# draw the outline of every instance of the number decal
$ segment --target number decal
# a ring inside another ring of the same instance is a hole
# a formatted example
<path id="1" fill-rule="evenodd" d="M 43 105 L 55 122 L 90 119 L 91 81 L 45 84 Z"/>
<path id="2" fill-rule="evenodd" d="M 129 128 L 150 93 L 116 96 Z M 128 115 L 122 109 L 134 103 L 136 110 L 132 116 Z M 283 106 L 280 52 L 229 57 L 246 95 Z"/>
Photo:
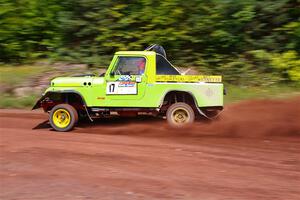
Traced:
<path id="1" fill-rule="evenodd" d="M 109 93 L 114 93 L 115 87 L 115 83 L 111 83 L 109 86 Z"/>
<path id="2" fill-rule="evenodd" d="M 118 81 L 114 82 L 108 82 L 107 85 L 106 90 L 106 94 L 116 94 L 120 95 L 125 94 L 137 94 L 137 84 L 136 82 L 124 81 Z"/>

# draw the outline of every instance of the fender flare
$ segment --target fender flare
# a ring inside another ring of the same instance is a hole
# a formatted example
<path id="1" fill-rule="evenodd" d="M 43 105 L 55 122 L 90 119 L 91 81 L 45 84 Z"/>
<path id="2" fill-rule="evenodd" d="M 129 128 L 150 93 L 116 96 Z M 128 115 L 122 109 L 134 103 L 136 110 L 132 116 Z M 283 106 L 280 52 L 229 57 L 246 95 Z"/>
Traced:
<path id="1" fill-rule="evenodd" d="M 199 114 L 211 120 L 211 118 L 206 115 L 199 107 L 197 100 L 193 94 L 193 93 L 189 91 L 177 90 L 170 90 L 166 91 L 160 101 L 159 110 L 162 107 L 164 99 L 165 99 L 166 95 L 168 95 L 168 93 L 173 92 L 181 92 L 189 94 L 193 99 L 194 102 L 197 110 Z"/>
<path id="2" fill-rule="evenodd" d="M 74 90 L 59 90 L 57 91 L 49 91 L 45 93 L 40 97 L 35 104 L 32 109 L 33 110 L 37 109 L 41 107 L 41 102 L 46 99 L 46 98 L 51 96 L 53 94 L 74 94 L 78 95 L 81 99 L 84 105 L 82 106 L 87 107 L 87 105 L 82 95 L 78 92 Z"/>
<path id="3" fill-rule="evenodd" d="M 168 94 L 168 93 L 175 92 L 181 92 L 189 94 L 193 99 L 196 106 L 197 107 L 198 107 L 198 103 L 195 97 L 192 92 L 188 91 L 180 90 L 168 90 L 164 92 L 164 95 L 163 93 L 161 100 L 160 98 L 159 108 L 161 108 L 163 104 L 163 102 L 165 98 Z"/>

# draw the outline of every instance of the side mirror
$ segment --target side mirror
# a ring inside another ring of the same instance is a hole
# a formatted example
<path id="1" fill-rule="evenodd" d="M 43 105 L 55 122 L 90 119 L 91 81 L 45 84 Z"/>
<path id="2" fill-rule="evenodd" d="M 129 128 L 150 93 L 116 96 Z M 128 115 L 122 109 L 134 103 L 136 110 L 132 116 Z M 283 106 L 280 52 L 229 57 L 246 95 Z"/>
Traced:
<path id="1" fill-rule="evenodd" d="M 111 77 L 115 76 L 115 72 L 113 71 L 111 71 L 110 74 Z"/>

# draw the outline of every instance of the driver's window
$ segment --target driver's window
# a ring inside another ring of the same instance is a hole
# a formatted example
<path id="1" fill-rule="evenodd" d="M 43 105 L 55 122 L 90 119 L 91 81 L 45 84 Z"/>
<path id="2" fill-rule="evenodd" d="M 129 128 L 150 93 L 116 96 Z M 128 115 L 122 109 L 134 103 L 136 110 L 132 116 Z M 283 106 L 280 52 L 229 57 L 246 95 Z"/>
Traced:
<path id="1" fill-rule="evenodd" d="M 143 57 L 124 57 L 120 56 L 118 59 L 116 66 L 114 71 L 116 75 L 140 75 L 144 74 L 146 62 L 146 59 Z"/>

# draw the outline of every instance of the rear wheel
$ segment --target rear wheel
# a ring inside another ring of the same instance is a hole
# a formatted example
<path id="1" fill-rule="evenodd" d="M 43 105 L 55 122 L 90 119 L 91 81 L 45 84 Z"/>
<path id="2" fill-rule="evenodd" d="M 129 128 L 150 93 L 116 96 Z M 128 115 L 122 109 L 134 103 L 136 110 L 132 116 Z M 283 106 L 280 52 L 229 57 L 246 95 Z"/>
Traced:
<path id="1" fill-rule="evenodd" d="M 78 120 L 78 114 L 75 108 L 72 106 L 68 104 L 60 104 L 53 107 L 53 108 L 50 113 L 49 118 L 50 123 L 53 129 L 54 129 L 57 131 L 65 132 L 73 129 Z"/>
<path id="2" fill-rule="evenodd" d="M 195 119 L 195 114 L 193 109 L 192 108 L 192 107 L 185 103 L 180 102 L 178 103 L 172 104 L 168 109 L 166 115 L 168 123 L 173 126 L 178 127 L 189 124 L 193 123 Z"/>

